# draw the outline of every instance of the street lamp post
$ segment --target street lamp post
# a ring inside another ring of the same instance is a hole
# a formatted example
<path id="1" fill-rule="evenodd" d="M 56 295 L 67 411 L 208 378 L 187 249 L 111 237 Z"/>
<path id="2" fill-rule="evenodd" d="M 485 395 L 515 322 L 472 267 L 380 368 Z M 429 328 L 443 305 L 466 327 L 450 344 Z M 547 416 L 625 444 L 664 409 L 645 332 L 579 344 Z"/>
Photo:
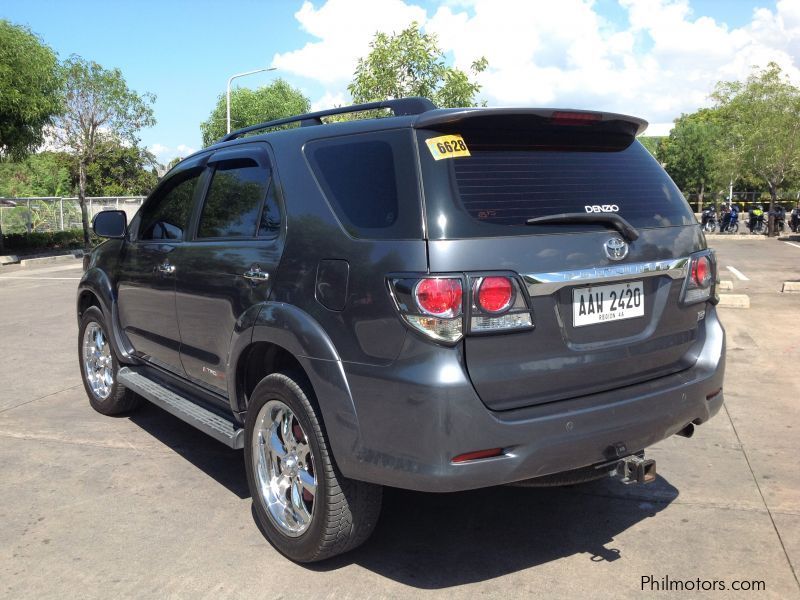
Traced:
<path id="1" fill-rule="evenodd" d="M 227 81 L 226 98 L 226 111 L 227 133 L 230 133 L 231 129 L 231 84 L 234 79 L 257 73 L 277 70 L 274 66 L 270 68 L 262 68 L 232 75 Z"/>

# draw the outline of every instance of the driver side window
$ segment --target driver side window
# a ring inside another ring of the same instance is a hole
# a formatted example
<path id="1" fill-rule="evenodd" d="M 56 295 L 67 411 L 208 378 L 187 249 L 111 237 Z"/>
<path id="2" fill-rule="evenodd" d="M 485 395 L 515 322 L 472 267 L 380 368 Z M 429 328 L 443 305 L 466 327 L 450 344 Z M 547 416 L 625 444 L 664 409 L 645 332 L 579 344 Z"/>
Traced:
<path id="1" fill-rule="evenodd" d="M 159 240 L 178 241 L 182 240 L 192 211 L 195 189 L 201 173 L 197 172 L 186 177 L 177 176 L 173 185 L 168 186 L 163 192 L 143 209 L 138 240 Z"/>

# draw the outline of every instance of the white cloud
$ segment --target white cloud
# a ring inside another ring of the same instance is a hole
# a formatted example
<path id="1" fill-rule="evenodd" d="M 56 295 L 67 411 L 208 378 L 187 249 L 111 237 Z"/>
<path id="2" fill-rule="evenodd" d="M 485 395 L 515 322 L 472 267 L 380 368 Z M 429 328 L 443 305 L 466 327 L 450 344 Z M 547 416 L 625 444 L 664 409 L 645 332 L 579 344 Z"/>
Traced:
<path id="1" fill-rule="evenodd" d="M 342 84 L 349 81 L 355 68 L 357 57 L 367 54 L 372 36 L 379 31 L 389 32 L 402 30 L 414 20 L 422 22 L 426 19 L 425 9 L 407 4 L 401 0 L 372 0 L 367 7 L 362 0 L 328 0 L 319 9 L 307 0 L 295 15 L 302 29 L 320 41 L 307 43 L 303 48 L 291 52 L 275 54 L 272 64 L 280 70 L 315 79 L 327 84 Z"/>
<path id="2" fill-rule="evenodd" d="M 800 81 L 800 1 L 779 0 L 774 9 L 755 8 L 750 24 L 735 29 L 706 15 L 695 15 L 688 0 L 618 0 L 629 21 L 620 27 L 601 16 L 593 0 L 562 0 L 558 2 L 522 0 L 444 0 L 430 16 L 422 7 L 400 0 L 373 0 L 368 11 L 356 0 L 328 0 L 317 7 L 306 0 L 295 16 L 303 29 L 316 39 L 299 49 L 274 56 L 274 63 L 279 69 L 322 82 L 326 87 L 324 95 L 312 104 L 317 109 L 347 102 L 346 88 L 359 58 L 367 54 L 369 42 L 376 31 L 399 31 L 415 20 L 437 36 L 458 67 L 467 70 L 475 58 L 486 55 L 490 67 L 478 77 L 483 87 L 481 95 L 492 105 L 549 105 L 632 113 L 654 122 L 652 133 L 663 133 L 675 117 L 710 103 L 708 97 L 718 79 L 743 79 L 754 65 L 765 66 L 768 61 L 778 62 L 794 81 Z"/>
<path id="3" fill-rule="evenodd" d="M 330 92 L 326 92 L 321 98 L 311 103 L 311 111 L 316 111 L 328 109 L 346 105 L 350 103 L 350 99 L 345 94 L 340 92 L 334 93 Z"/>
<path id="4" fill-rule="evenodd" d="M 175 148 L 159 143 L 154 143 L 148 147 L 148 150 L 155 155 L 158 161 L 163 164 L 167 164 L 173 159 L 177 157 L 185 158 L 196 151 L 195 149 L 185 144 L 178 144 Z"/>
<path id="5" fill-rule="evenodd" d="M 170 148 L 164 145 L 159 143 L 155 143 L 148 148 L 150 152 L 152 152 L 157 158 L 167 153 L 171 152 Z"/>

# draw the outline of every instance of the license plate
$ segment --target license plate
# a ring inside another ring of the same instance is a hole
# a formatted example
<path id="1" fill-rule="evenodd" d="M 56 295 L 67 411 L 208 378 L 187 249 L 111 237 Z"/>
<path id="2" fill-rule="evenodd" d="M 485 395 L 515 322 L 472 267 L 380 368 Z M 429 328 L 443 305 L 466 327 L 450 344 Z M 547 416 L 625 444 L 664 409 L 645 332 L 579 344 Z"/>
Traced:
<path id="1" fill-rule="evenodd" d="M 644 316 L 644 292 L 642 281 L 573 289 L 573 326 L 578 327 Z"/>

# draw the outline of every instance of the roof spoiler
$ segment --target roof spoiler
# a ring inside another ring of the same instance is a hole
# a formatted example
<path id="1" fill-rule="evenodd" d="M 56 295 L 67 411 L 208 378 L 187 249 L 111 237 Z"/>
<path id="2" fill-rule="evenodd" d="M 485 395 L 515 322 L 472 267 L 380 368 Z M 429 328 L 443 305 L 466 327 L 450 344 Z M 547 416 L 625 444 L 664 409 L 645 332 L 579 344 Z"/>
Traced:
<path id="1" fill-rule="evenodd" d="M 416 119 L 413 126 L 417 128 L 447 129 L 472 125 L 491 126 L 496 124 L 508 122 L 522 125 L 527 122 L 546 123 L 580 126 L 602 125 L 604 129 L 611 129 L 634 136 L 643 133 L 648 125 L 646 120 L 622 114 L 572 109 L 503 108 L 465 108 L 454 110 L 441 109 L 424 112 Z"/>

